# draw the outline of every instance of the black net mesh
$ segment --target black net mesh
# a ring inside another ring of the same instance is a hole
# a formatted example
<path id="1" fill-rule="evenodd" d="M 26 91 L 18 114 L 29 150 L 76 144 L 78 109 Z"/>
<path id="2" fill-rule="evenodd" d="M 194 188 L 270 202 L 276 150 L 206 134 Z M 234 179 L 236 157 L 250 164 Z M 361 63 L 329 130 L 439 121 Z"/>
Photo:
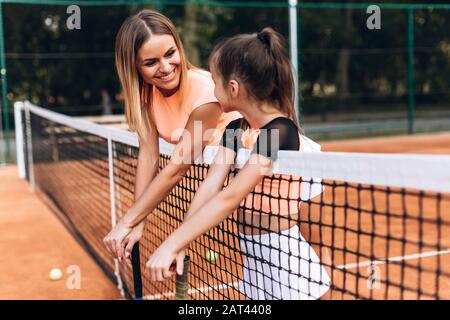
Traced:
<path id="1" fill-rule="evenodd" d="M 124 263 L 118 264 L 108 255 L 102 240 L 111 229 L 112 223 L 126 213 L 133 203 L 138 151 L 136 146 L 112 140 L 109 157 L 108 140 L 30 113 L 31 134 L 33 179 L 37 190 L 44 195 L 61 218 L 113 280 L 119 275 L 119 284 L 129 296 L 148 299 L 176 299 L 178 291 L 187 286 L 187 298 L 196 299 L 448 299 L 450 230 L 450 196 L 446 193 L 429 192 L 422 190 L 307 178 L 288 174 L 267 175 L 248 196 L 244 195 L 239 208 L 220 224 L 191 243 L 186 251 L 190 259 L 189 270 L 185 277 L 161 282 L 152 282 L 145 273 L 145 263 L 154 250 L 180 225 L 198 188 L 207 175 L 208 164 L 195 164 L 161 204 L 147 217 L 144 235 L 135 251 L 133 267 Z M 162 153 L 159 160 L 160 171 L 171 159 Z M 233 170 L 224 185 L 229 185 L 237 171 Z"/>

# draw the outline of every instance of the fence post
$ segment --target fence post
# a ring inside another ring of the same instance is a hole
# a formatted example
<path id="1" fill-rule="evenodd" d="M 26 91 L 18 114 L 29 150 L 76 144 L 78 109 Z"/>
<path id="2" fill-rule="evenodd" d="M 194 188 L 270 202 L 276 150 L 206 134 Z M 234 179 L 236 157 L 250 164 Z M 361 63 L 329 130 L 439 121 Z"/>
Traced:
<path id="1" fill-rule="evenodd" d="M 408 133 L 410 134 L 414 133 L 415 94 L 415 80 L 414 57 L 414 9 L 409 7 L 408 11 L 408 66 L 407 70 L 408 86 Z"/>
<path id="2" fill-rule="evenodd" d="M 295 91 L 294 102 L 294 107 L 297 114 L 297 118 L 300 119 L 301 117 L 299 98 L 300 94 L 299 93 L 300 69 L 299 66 L 298 43 L 298 31 L 297 12 L 297 8 L 298 0 L 289 0 L 289 18 L 290 34 L 289 32 L 290 40 L 290 52 L 291 62 L 293 66 L 294 70 L 294 82 L 295 86 L 294 91 Z"/>
<path id="3" fill-rule="evenodd" d="M 0 3 L 0 73 L 1 83 L 2 91 L 1 89 L 2 97 L 2 111 L 3 119 L 0 119 L 0 121 L 3 120 L 3 128 L 2 128 L 4 135 L 5 141 L 7 158 L 10 154 L 10 138 L 9 117 L 9 113 L 7 93 L 7 79 L 5 57 L 4 39 L 3 18 L 3 5 L 4 4 Z"/>

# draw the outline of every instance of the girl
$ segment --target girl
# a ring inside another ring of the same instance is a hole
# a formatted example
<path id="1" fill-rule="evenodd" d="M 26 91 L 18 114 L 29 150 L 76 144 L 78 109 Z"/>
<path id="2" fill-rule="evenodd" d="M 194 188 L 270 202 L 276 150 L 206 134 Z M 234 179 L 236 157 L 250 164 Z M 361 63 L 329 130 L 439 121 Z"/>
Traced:
<path id="1" fill-rule="evenodd" d="M 279 150 L 314 151 L 319 146 L 302 135 L 293 109 L 294 83 L 292 71 L 283 37 L 268 27 L 259 33 L 236 36 L 218 43 L 210 57 L 210 68 L 215 85 L 215 94 L 224 112 L 239 111 L 244 118 L 233 121 L 228 125 L 206 179 L 197 192 L 184 221 L 178 229 L 165 240 L 149 259 L 146 266 L 152 280 L 160 281 L 182 271 L 180 252 L 193 240 L 221 222 L 238 207 L 240 248 L 246 259 L 243 268 L 243 279 L 239 286 L 240 292 L 252 299 L 317 299 L 329 290 L 329 277 L 313 249 L 300 233 L 298 225 L 299 197 L 304 198 L 304 190 L 300 190 L 300 182 L 285 176 L 263 178 L 270 170 Z M 249 159 L 226 188 L 220 191 L 235 161 L 237 150 L 242 147 L 252 149 Z M 324 190 L 320 188 L 319 194 Z"/>
<path id="2" fill-rule="evenodd" d="M 172 22 L 162 14 L 151 10 L 144 10 L 125 20 L 116 37 L 116 66 L 125 99 L 125 113 L 130 130 L 137 131 L 140 145 L 135 186 L 135 202 L 104 240 L 107 249 L 113 257 L 121 259 L 130 257 L 133 245 L 141 238 L 146 218 L 169 193 L 185 174 L 193 161 L 202 151 L 205 145 L 218 143 L 224 129 L 229 122 L 241 116 L 237 113 L 223 114 L 214 95 L 214 84 L 209 73 L 194 67 L 188 62 L 179 36 Z M 177 145 L 168 165 L 158 174 L 159 145 L 158 137 Z M 201 134 L 194 135 L 194 122 L 201 123 Z"/>

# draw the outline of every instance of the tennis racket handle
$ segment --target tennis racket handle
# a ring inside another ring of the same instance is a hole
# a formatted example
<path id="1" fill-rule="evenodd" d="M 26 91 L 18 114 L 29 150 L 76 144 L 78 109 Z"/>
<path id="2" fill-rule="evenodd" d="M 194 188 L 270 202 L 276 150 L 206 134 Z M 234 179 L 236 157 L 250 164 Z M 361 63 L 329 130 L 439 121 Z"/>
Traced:
<path id="1" fill-rule="evenodd" d="M 188 288 L 188 278 L 190 263 L 190 258 L 189 256 L 185 256 L 183 264 L 183 274 L 181 275 L 176 274 L 176 300 L 187 300 L 189 299 Z"/>

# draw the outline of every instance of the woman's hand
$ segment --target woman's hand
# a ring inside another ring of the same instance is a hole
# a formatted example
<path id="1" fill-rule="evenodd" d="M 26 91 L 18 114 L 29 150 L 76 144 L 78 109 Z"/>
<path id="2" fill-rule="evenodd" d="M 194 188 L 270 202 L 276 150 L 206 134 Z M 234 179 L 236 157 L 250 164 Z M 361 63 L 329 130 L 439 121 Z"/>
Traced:
<path id="1" fill-rule="evenodd" d="M 125 247 L 123 243 L 125 238 L 129 235 L 133 228 L 128 226 L 121 221 L 116 224 L 109 234 L 104 238 L 104 243 L 108 251 L 113 258 L 121 258 L 124 256 L 120 252 L 124 252 L 124 247 Z"/>
<path id="2" fill-rule="evenodd" d="M 171 246 L 164 242 L 150 257 L 146 264 L 146 274 L 150 277 L 151 281 L 162 281 L 171 277 L 176 274 L 182 275 L 183 271 L 183 263 L 185 255 L 185 249 L 181 250 L 177 253 Z"/>

